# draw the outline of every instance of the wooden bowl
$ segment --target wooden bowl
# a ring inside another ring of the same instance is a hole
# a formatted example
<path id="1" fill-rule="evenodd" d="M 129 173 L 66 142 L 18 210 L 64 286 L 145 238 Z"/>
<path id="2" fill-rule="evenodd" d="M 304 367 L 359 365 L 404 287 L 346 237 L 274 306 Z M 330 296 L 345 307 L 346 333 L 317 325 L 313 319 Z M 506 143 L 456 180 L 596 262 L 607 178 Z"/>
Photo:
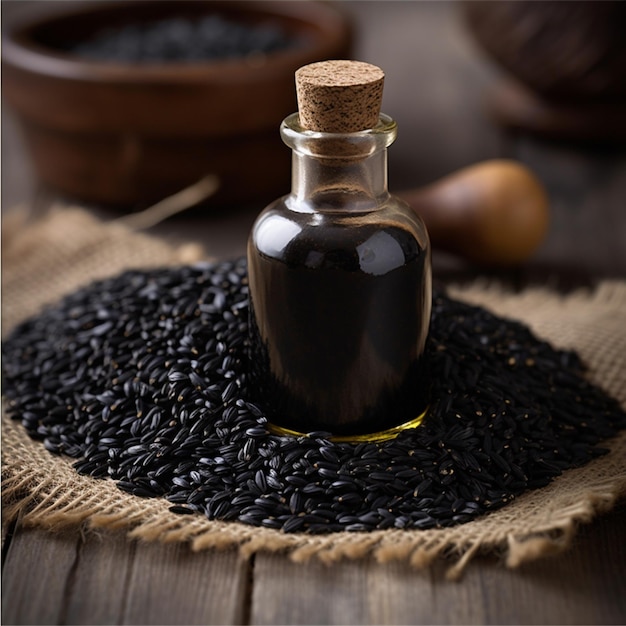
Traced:
<path id="1" fill-rule="evenodd" d="M 279 139 L 279 123 L 296 109 L 294 71 L 302 65 L 319 60 L 350 57 L 351 29 L 344 15 L 330 2 L 217 1 L 211 2 L 168 0 L 157 2 L 135 1 L 82 4 L 55 15 L 20 24 L 5 34 L 2 47 L 3 93 L 19 120 L 40 181 L 73 198 L 92 203 L 140 208 L 191 185 L 205 175 L 216 174 L 221 186 L 209 204 L 223 206 L 241 205 L 266 201 L 289 190 L 290 152 Z M 179 17 L 197 18 L 215 12 L 227 19 L 255 23 L 270 19 L 302 41 L 301 45 L 262 56 L 221 61 L 138 63 L 89 61 L 66 51 L 69 42 L 84 40 L 103 26 Z"/>
<path id="2" fill-rule="evenodd" d="M 485 51 L 520 82 L 539 96 L 560 102 L 585 104 L 626 102 L 626 3 L 620 1 L 582 2 L 499 0 L 498 2 L 473 0 L 461 3 L 469 30 Z"/>

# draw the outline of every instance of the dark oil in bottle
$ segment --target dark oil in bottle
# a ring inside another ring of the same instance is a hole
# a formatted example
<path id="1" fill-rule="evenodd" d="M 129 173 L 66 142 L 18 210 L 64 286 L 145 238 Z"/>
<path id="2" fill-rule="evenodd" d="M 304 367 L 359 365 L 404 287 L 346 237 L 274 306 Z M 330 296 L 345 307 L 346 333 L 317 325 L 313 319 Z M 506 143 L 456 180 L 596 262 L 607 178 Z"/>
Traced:
<path id="1" fill-rule="evenodd" d="M 397 223 L 356 224 L 341 221 L 320 226 L 300 223 L 297 235 L 284 242 L 284 228 L 274 226 L 278 241 L 250 242 L 249 265 L 251 296 L 251 375 L 257 400 L 262 403 L 270 420 L 283 427 L 300 432 L 327 431 L 337 435 L 370 433 L 387 429 L 415 418 L 425 410 L 428 400 L 428 379 L 424 351 L 430 313 L 430 261 L 428 252 L 407 229 Z"/>

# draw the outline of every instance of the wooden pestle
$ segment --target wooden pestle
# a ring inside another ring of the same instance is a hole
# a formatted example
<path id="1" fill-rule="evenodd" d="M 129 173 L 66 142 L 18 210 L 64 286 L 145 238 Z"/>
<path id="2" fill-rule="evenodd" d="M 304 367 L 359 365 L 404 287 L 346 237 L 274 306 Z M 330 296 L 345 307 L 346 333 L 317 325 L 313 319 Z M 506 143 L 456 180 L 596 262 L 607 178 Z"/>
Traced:
<path id="1" fill-rule="evenodd" d="M 506 160 L 490 160 L 457 171 L 424 188 L 397 193 L 402 198 L 422 217 L 428 229 L 433 246 L 462 256 L 472 261 L 489 265 L 509 266 L 526 261 L 543 240 L 547 231 L 549 219 L 548 201 L 546 192 L 542 185 L 530 170 L 517 162 Z"/>

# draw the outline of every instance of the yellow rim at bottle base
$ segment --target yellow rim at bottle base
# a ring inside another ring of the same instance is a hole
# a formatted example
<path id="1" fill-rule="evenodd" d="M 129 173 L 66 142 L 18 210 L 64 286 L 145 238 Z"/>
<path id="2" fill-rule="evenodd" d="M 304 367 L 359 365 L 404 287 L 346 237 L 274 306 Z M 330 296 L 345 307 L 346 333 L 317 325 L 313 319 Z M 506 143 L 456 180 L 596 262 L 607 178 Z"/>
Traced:
<path id="1" fill-rule="evenodd" d="M 421 425 L 428 411 L 428 406 L 420 415 L 404 423 L 388 429 L 372 433 L 351 435 L 330 436 L 328 440 L 339 443 L 373 443 L 391 440 L 404 431 L 416 428 Z M 307 433 L 300 432 L 279 426 L 272 423 L 268 423 L 268 428 L 271 433 L 275 435 L 295 437 L 309 437 Z"/>

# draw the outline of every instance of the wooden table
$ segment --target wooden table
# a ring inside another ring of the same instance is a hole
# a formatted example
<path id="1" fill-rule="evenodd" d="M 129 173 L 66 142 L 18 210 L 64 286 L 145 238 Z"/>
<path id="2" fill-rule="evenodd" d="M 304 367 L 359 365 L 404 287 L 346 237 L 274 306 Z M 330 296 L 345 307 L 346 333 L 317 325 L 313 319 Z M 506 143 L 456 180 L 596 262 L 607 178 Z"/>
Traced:
<path id="1" fill-rule="evenodd" d="M 192 553 L 187 546 L 130 542 L 121 533 L 72 531 L 53 533 L 16 525 L 6 530 L 2 556 L 2 617 L 4 624 L 313 624 L 421 624 L 444 623 L 613 624 L 626 623 L 626 507 L 623 503 L 582 529 L 568 552 L 508 571 L 494 556 L 477 557 L 459 583 L 444 580 L 445 561 L 426 571 L 416 571 L 404 564 L 378 564 L 372 561 L 344 562 L 329 567 L 316 563 L 296 565 L 280 554 L 260 554 L 245 561 L 234 551 Z M 390 153 L 391 190 L 422 185 L 458 168 L 486 158 L 511 157 L 529 164 L 546 184 L 551 197 L 552 223 L 548 237 L 529 265 L 512 273 L 494 272 L 518 286 L 534 280 L 558 287 L 590 283 L 602 277 L 626 277 L 626 152 L 625 147 L 544 141 L 521 133 L 505 133 L 489 121 L 483 110 L 485 91 L 497 81 L 500 73 L 480 55 L 464 28 L 455 4 L 419 2 L 348 2 L 345 9 L 354 17 L 358 35 L 355 57 L 384 67 L 387 75 L 384 109 L 399 122 L 400 136 Z M 176 241 L 199 238 L 216 257 L 233 257 L 244 253 L 247 232 L 260 206 L 239 212 L 177 218 L 154 230 Z M 11 114 L 3 109 L 3 211 L 20 202 L 32 204 L 37 188 Z M 450 256 L 435 254 L 435 277 L 443 281 L 474 276 L 477 270 Z M 2 2 L 3 19 L 25 11 L 47 9 L 52 3 Z"/>

